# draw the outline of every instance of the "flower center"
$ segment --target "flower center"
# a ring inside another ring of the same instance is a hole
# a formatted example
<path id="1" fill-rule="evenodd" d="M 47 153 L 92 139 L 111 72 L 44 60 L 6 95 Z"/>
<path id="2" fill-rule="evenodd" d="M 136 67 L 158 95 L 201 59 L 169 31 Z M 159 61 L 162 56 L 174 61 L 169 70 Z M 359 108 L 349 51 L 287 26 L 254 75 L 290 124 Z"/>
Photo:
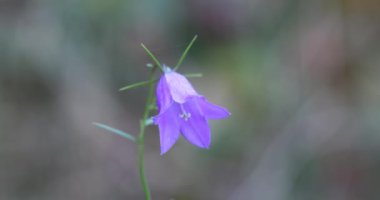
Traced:
<path id="1" fill-rule="evenodd" d="M 188 121 L 191 116 L 191 113 L 187 112 L 186 111 L 181 103 L 180 107 L 182 112 L 183 113 L 179 114 L 180 115 L 178 116 L 186 121 Z"/>

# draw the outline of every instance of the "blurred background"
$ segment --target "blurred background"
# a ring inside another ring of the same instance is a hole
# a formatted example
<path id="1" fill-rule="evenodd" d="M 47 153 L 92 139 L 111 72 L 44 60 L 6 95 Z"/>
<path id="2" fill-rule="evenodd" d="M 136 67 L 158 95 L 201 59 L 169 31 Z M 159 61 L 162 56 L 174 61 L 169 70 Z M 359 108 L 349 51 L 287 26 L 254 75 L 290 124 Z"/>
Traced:
<path id="1" fill-rule="evenodd" d="M 203 73 L 204 77 L 191 80 L 197 90 L 212 102 L 228 108 L 233 114 L 228 120 L 211 121 L 213 138 L 210 150 L 197 149 L 181 138 L 165 156 L 159 156 L 159 141 L 157 127 L 149 126 L 146 138 L 146 170 L 154 199 L 161 200 L 320 200 L 380 200 L 380 1 L 372 0 L 198 0 L 189 1 L 167 0 L 156 1 L 100 0 L 0 0 L 0 200 L 6 200 L 129 199 L 144 199 L 138 176 L 136 146 L 131 142 L 93 126 L 92 121 L 101 122 L 136 135 L 147 89 L 141 88 L 124 92 L 117 91 L 120 87 L 148 79 L 149 70 L 145 63 L 152 62 L 139 45 L 143 41 L 163 63 L 173 67 L 195 33 L 199 36 L 179 72 L 184 73 Z"/>

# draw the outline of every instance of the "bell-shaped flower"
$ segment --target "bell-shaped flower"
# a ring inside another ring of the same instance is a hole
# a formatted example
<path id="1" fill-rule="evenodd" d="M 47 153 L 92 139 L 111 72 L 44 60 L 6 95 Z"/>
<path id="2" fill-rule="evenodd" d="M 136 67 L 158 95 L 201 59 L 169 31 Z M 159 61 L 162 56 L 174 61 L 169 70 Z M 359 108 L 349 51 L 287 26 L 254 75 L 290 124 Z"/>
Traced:
<path id="1" fill-rule="evenodd" d="M 228 117 L 230 114 L 227 109 L 208 102 L 205 98 L 197 93 L 187 79 L 182 75 L 165 66 L 165 73 L 163 73 L 157 85 L 156 95 L 159 114 L 153 118 L 154 123 L 159 126 L 160 137 L 161 155 L 167 152 L 172 147 L 179 137 L 181 133 L 189 143 L 202 148 L 207 148 L 210 146 L 211 138 L 211 132 L 208 123 L 208 119 L 220 119 Z"/>

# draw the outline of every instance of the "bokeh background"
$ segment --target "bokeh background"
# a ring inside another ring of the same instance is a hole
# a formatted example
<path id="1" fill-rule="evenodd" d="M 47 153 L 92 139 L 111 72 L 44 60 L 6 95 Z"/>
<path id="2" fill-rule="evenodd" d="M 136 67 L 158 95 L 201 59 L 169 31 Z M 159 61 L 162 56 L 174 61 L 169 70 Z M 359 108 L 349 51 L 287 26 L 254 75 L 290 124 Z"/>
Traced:
<path id="1" fill-rule="evenodd" d="M 143 199 L 138 176 L 136 146 L 131 142 L 93 126 L 94 121 L 104 123 L 136 135 L 147 89 L 141 88 L 125 92 L 118 92 L 119 87 L 148 79 L 149 69 L 145 66 L 150 60 L 139 44 L 143 41 L 166 65 L 174 65 L 195 33 L 199 36 L 179 72 L 184 73 L 203 73 L 204 77 L 191 79 L 195 88 L 212 102 L 229 108 L 233 115 L 227 120 L 211 122 L 213 142 L 210 150 L 203 150 L 192 146 L 182 138 L 169 153 L 160 157 L 157 127 L 149 127 L 146 137 L 146 170 L 154 199 L 161 200 L 304 200 L 376 200 L 380 198 L 380 0 L 194 0 L 190 1 L 166 0 L 155 1 L 99 0 L 0 0 L 0 200 L 132 199 Z"/>

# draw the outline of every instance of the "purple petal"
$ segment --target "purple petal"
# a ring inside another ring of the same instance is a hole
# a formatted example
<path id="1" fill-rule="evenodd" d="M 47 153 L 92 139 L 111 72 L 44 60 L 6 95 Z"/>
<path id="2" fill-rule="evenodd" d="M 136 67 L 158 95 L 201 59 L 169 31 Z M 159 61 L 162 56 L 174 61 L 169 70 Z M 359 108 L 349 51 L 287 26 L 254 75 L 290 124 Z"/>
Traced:
<path id="1" fill-rule="evenodd" d="M 155 124 L 158 124 L 159 128 L 160 137 L 161 155 L 165 154 L 174 144 L 177 140 L 179 136 L 180 132 L 180 127 L 178 117 L 178 113 L 181 111 L 178 111 L 178 105 L 172 104 L 167 110 L 157 116 L 153 118 Z"/>
<path id="2" fill-rule="evenodd" d="M 169 87 L 167 83 L 164 75 L 162 75 L 157 85 L 156 94 L 158 108 L 160 113 L 164 111 L 171 105 L 172 101 L 171 94 L 170 95 Z"/>
<path id="3" fill-rule="evenodd" d="M 190 96 L 198 95 L 188 80 L 182 75 L 173 71 L 169 72 L 168 72 L 164 75 L 166 79 L 169 89 L 171 96 L 175 102 L 180 103 L 185 103 L 187 98 Z"/>
<path id="4" fill-rule="evenodd" d="M 180 120 L 180 129 L 182 133 L 183 136 L 192 144 L 201 148 L 208 148 L 210 144 L 211 140 L 211 136 L 210 129 L 207 122 L 206 118 L 202 115 L 197 105 L 196 101 L 190 100 L 189 101 L 182 105 L 183 110 L 182 108 L 181 112 L 186 112 L 191 114 L 189 118 L 185 119 L 183 118 L 179 118 Z"/>
<path id="5" fill-rule="evenodd" d="M 230 112 L 227 109 L 217 105 L 213 104 L 209 102 L 203 97 L 199 98 L 197 98 L 197 102 L 204 116 L 208 119 L 222 119 L 227 117 L 230 116 Z"/>

